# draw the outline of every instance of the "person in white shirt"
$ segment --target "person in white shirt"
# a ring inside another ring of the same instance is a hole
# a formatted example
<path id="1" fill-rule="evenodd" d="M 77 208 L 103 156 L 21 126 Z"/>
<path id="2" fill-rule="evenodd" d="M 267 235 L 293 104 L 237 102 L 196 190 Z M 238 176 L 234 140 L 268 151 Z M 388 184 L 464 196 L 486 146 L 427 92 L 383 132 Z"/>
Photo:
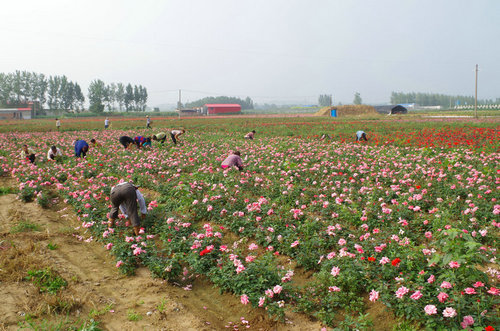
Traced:
<path id="1" fill-rule="evenodd" d="M 104 126 L 106 130 L 109 126 L 109 124 L 110 122 L 108 117 L 106 117 L 104 122 Z"/>
<path id="2" fill-rule="evenodd" d="M 119 209 L 125 217 L 131 220 L 135 235 L 139 235 L 140 227 L 140 221 L 137 210 L 137 203 L 139 205 L 143 220 L 146 217 L 147 209 L 144 198 L 136 186 L 129 182 L 123 182 L 118 184 L 111 189 L 111 197 L 112 207 L 108 219 L 110 223 L 110 227 L 114 227 L 115 220 L 118 216 Z"/>
<path id="3" fill-rule="evenodd" d="M 185 130 L 183 129 L 179 130 L 172 130 L 170 133 L 172 140 L 175 143 L 173 144 L 177 144 L 177 143 L 179 136 L 180 136 L 185 133 Z"/>
<path id="4" fill-rule="evenodd" d="M 55 146 L 53 146 L 48 150 L 47 155 L 47 160 L 55 160 L 57 156 L 58 157 L 63 155 L 60 149 Z"/>

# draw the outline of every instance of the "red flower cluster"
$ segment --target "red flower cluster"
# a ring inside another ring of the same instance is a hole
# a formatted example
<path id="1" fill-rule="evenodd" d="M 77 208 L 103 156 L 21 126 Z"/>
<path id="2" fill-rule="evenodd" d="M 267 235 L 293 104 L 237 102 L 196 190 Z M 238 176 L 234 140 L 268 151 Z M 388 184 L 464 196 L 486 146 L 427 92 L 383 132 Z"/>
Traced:
<path id="1" fill-rule="evenodd" d="M 399 258 L 394 258 L 396 259 L 392 260 L 391 264 L 394 266 L 397 266 L 401 261 L 401 259 Z"/>
<path id="2" fill-rule="evenodd" d="M 204 249 L 200 252 L 200 256 L 204 256 L 204 255 L 209 253 L 211 252 L 213 248 L 210 248 L 208 247 Z"/>

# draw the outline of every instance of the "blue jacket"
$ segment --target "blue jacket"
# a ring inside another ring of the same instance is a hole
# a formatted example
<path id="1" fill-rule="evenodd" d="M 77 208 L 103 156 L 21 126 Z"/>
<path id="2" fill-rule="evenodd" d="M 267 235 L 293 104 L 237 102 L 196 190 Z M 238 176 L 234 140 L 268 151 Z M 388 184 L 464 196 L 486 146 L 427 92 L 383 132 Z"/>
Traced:
<path id="1" fill-rule="evenodd" d="M 86 152 L 83 151 L 84 147 L 87 147 L 87 150 L 89 146 L 86 141 L 82 140 L 77 140 L 75 144 L 75 155 L 76 157 L 80 157 L 82 153 L 85 158 Z"/>

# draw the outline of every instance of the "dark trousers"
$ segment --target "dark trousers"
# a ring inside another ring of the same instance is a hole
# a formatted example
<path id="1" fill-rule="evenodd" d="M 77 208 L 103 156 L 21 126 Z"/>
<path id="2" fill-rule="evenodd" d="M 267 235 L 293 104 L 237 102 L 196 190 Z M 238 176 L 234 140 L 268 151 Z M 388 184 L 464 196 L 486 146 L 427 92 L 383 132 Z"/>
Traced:
<path id="1" fill-rule="evenodd" d="M 170 133 L 173 143 L 176 144 L 177 142 L 174 134 Z"/>
<path id="2" fill-rule="evenodd" d="M 129 183 L 125 184 L 117 185 L 111 191 L 111 196 L 112 208 L 110 214 L 110 218 L 115 219 L 118 217 L 119 209 L 119 205 L 124 204 L 129 218 L 133 226 L 140 226 L 140 221 L 137 210 L 137 200 L 136 187 Z"/>

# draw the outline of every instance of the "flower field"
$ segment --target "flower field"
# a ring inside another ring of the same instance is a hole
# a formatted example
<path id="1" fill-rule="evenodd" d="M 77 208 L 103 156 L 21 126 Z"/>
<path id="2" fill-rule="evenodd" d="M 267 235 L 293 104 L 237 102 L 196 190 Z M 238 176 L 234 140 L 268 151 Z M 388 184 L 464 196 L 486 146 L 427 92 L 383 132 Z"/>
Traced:
<path id="1" fill-rule="evenodd" d="M 148 267 L 152 275 L 189 289 L 195 278 L 204 277 L 222 291 L 232 293 L 241 299 L 241 304 L 265 310 L 279 320 L 288 311 L 297 311 L 317 318 L 326 327 L 369 327 L 371 320 L 367 311 L 371 305 L 381 304 L 414 328 L 492 330 L 500 324 L 498 315 L 500 270 L 497 259 L 500 218 L 500 151 L 498 124 L 485 122 L 468 125 L 461 123 L 336 122 L 314 119 L 285 119 L 204 121 L 198 119 L 181 123 L 188 130 L 176 147 L 169 141 L 145 150 L 124 150 L 117 140 L 122 135 L 153 134 L 142 129 L 85 130 L 56 132 L 0 132 L 0 175 L 13 177 L 17 180 L 20 200 L 37 202 L 46 209 L 61 200 L 73 207 L 86 234 L 81 240 L 96 240 L 115 257 L 117 270 L 130 275 L 140 266 Z M 136 238 L 124 219 L 119 219 L 114 229 L 108 229 L 109 195 L 111 188 L 122 180 L 132 180 L 145 196 L 149 212 L 143 223 L 144 233 Z M 90 149 L 86 159 L 72 158 L 73 140 L 95 138 L 103 146 Z M 240 150 L 245 166 L 243 171 L 221 169 L 220 164 L 232 150 Z M 36 166 L 19 158 L 20 146 L 26 143 L 38 152 Z M 46 161 L 45 156 L 51 144 L 60 147 L 65 156 L 55 162 Z M 361 144 L 354 141 L 354 132 L 361 127 L 367 132 L 369 141 Z M 243 140 L 243 134 L 253 129 L 258 130 L 254 141 Z M 326 132 L 335 136 L 329 141 L 320 141 L 317 137 Z M 154 123 L 171 129 L 175 122 L 166 120 Z"/>

